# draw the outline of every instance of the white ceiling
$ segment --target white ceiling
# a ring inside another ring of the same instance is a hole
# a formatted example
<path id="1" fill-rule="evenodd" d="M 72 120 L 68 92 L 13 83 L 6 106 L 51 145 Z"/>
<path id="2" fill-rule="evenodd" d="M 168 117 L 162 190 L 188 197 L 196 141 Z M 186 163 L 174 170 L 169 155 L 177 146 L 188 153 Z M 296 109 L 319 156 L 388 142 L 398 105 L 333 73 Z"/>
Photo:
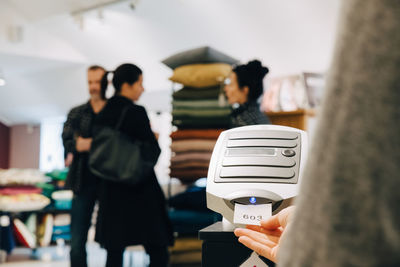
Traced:
<path id="1" fill-rule="evenodd" d="M 78 12 L 77 11 L 89 9 L 93 7 L 121 2 L 126 2 L 126 0 L 83 0 L 33 0 L 2 0 L 4 4 L 16 11 L 22 16 L 26 19 L 30 21 L 35 21 L 61 14 Z"/>
<path id="2" fill-rule="evenodd" d="M 83 13 L 83 29 L 71 13 L 113 0 L 97 0 L 34 0 L 1 0 L 0 5 L 0 67 L 7 79 L 7 85 L 0 88 L 0 120 L 8 124 L 37 123 L 46 118 L 65 115 L 72 106 L 87 100 L 85 73 L 86 66 L 95 63 L 111 69 L 124 62 L 134 62 L 144 70 L 145 86 L 147 91 L 142 102 L 149 109 L 168 110 L 171 83 L 167 80 L 172 72 L 160 62 L 163 58 L 180 51 L 204 45 L 209 45 L 230 55 L 244 62 L 254 58 L 260 58 L 271 70 L 270 76 L 295 73 L 302 71 L 326 71 L 329 65 L 333 48 L 340 0 L 299 0 L 295 1 L 281 0 L 140 0 L 133 11 L 129 6 L 129 1 L 124 1 L 104 7 L 101 19 L 97 10 Z M 9 31 L 16 27 L 22 28 L 22 42 L 11 42 Z"/>

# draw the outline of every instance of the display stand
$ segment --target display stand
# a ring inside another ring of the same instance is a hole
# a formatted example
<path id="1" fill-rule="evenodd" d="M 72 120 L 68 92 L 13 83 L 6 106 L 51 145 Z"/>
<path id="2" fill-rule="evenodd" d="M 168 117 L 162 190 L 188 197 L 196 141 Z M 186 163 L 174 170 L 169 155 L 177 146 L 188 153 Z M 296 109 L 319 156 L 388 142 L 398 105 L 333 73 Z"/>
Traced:
<path id="1" fill-rule="evenodd" d="M 307 131 L 308 129 L 308 120 L 315 117 L 316 113 L 315 109 L 306 109 L 308 110 L 300 109 L 302 110 L 291 111 L 271 112 L 267 112 L 266 114 L 269 118 L 270 119 L 272 124 L 287 126 L 296 128 Z"/>
<path id="2" fill-rule="evenodd" d="M 233 228 L 227 227 L 221 222 L 217 222 L 199 231 L 199 239 L 203 240 L 202 249 L 202 267 L 237 267 L 239 266 L 248 259 L 253 251 L 238 242 L 237 238 L 233 232 Z M 271 261 L 263 258 L 263 260 L 269 267 L 276 266 Z"/>

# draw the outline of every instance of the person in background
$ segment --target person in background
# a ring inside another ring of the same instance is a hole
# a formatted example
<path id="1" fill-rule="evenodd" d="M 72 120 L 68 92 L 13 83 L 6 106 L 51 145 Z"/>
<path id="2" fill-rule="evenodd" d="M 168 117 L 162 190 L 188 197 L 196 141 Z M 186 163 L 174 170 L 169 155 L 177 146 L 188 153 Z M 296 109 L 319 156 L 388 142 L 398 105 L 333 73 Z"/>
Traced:
<path id="1" fill-rule="evenodd" d="M 99 190 L 99 210 L 96 231 L 96 239 L 107 251 L 107 267 L 123 267 L 123 254 L 125 247 L 133 245 L 143 245 L 150 258 L 150 267 L 164 267 L 168 265 L 169 256 L 167 247 L 173 243 L 173 235 L 172 226 L 167 213 L 166 200 L 153 170 L 143 183 L 136 185 L 132 185 L 101 179 Z M 93 136 L 103 127 L 115 127 L 123 111 L 128 107 L 123 121 L 119 130 L 132 138 L 146 141 L 153 145 L 158 147 L 158 143 L 150 127 L 150 123 L 145 108 L 134 103 L 140 98 L 144 90 L 143 85 L 143 75 L 141 69 L 132 64 L 122 64 L 113 73 L 112 83 L 115 89 L 115 95 L 107 101 L 106 105 L 95 121 Z M 108 71 L 102 79 L 102 94 L 105 95 L 108 83 Z"/>
<path id="2" fill-rule="evenodd" d="M 70 259 L 72 267 L 83 267 L 87 266 L 86 240 L 91 223 L 92 214 L 96 200 L 97 182 L 97 178 L 88 170 L 88 159 L 91 141 L 92 124 L 95 117 L 105 105 L 105 99 L 101 94 L 101 80 L 105 72 L 105 68 L 95 65 L 88 68 L 87 75 L 90 98 L 88 102 L 74 108 L 70 111 L 64 124 L 62 136 L 66 157 L 66 166 L 70 166 L 66 182 L 66 187 L 73 190 L 74 194 L 71 211 L 71 244 Z"/>
<path id="3" fill-rule="evenodd" d="M 337 38 L 333 64 L 329 74 L 326 93 L 311 151 L 309 155 L 300 192 L 296 202 L 296 207 L 284 210 L 266 221 L 261 222 L 261 227 L 234 230 L 240 242 L 264 256 L 278 262 L 279 266 L 400 266 L 400 213 L 398 205 L 400 201 L 400 163 L 400 126 L 399 122 L 400 116 L 400 0 L 344 0 L 342 4 L 342 19 Z"/>
<path id="4" fill-rule="evenodd" d="M 262 66 L 261 62 L 257 60 L 253 60 L 244 65 L 239 65 L 234 68 L 226 82 L 228 82 L 224 88 L 229 104 L 233 105 L 233 110 L 231 114 L 231 128 L 235 127 L 259 124 L 269 124 L 270 122 L 267 116 L 260 111 L 260 107 L 257 101 L 259 97 L 263 94 L 263 79 L 270 70 L 266 67 Z"/>

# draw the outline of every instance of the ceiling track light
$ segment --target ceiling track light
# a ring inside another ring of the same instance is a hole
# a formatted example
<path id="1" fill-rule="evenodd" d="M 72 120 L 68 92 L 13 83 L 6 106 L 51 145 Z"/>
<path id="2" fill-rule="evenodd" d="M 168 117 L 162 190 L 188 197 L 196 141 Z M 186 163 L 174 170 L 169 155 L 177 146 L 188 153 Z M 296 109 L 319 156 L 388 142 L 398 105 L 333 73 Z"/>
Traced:
<path id="1" fill-rule="evenodd" d="M 132 10 L 136 9 L 137 6 L 139 2 L 139 0 L 130 0 L 130 4 L 129 5 Z"/>
<path id="2" fill-rule="evenodd" d="M 132 10 L 134 10 L 139 2 L 139 0 L 110 0 L 110 1 L 103 3 L 97 4 L 84 8 L 75 10 L 71 12 L 71 17 L 72 15 L 74 19 L 77 24 L 78 24 L 80 29 L 83 30 L 85 25 L 84 20 L 84 14 L 89 12 L 92 11 L 97 10 L 97 15 L 100 21 L 104 19 L 104 8 L 118 3 L 127 2 L 129 1 L 129 5 Z"/>
<path id="3" fill-rule="evenodd" d="M 95 10 L 100 10 L 108 6 L 113 5 L 119 3 L 126 2 L 129 0 L 110 0 L 110 1 L 103 3 L 97 4 L 84 8 L 75 10 L 71 12 L 71 15 L 75 17 L 75 16 L 84 14 L 85 13 Z M 140 1 L 136 0 L 130 0 L 130 7 L 133 3 L 133 5 L 138 5 L 136 4 Z"/>

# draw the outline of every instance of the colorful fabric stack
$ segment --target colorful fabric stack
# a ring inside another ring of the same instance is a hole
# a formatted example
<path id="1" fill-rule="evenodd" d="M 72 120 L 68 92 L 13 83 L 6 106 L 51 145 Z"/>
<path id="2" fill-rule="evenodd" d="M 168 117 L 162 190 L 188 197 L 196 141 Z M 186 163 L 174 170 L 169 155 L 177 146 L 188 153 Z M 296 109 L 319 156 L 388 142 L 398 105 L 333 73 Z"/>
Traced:
<path id="1" fill-rule="evenodd" d="M 70 214 L 58 214 L 54 216 L 54 221 L 52 237 L 52 241 L 54 241 L 54 242 L 58 239 L 68 240 L 67 241 L 71 240 L 71 229 L 70 231 L 71 218 Z"/>
<path id="2" fill-rule="evenodd" d="M 171 148 L 173 155 L 171 159 L 170 174 L 171 177 L 175 177 L 179 179 L 184 183 L 190 183 L 201 177 L 207 177 L 208 168 L 213 148 L 220 133 L 224 129 L 185 129 L 176 131 L 171 134 L 172 141 Z"/>
<path id="3" fill-rule="evenodd" d="M 5 170 L 0 170 L 0 210 L 2 211 L 15 212 L 30 211 L 42 209 L 50 203 L 50 201 L 46 196 L 41 195 L 42 189 L 35 187 L 37 183 L 43 182 L 47 179 L 40 171 L 32 169 L 9 169 Z"/>
<path id="4" fill-rule="evenodd" d="M 72 191 L 62 190 L 67 170 L 56 170 L 46 175 L 35 169 L 0 169 L 0 220 L 2 224 L 0 228 L 2 239 L 0 237 L 0 248 L 10 253 L 15 244 L 24 246 L 30 248 L 38 248 L 47 246 L 59 239 L 70 240 L 70 219 L 69 210 L 71 207 Z M 66 210 L 65 214 L 61 214 L 59 210 Z M 50 213 L 56 213 L 56 216 Z M 7 219 L 7 223 L 3 222 Z"/>
<path id="5" fill-rule="evenodd" d="M 172 152 L 170 176 L 180 179 L 182 183 L 189 184 L 201 177 L 206 177 L 208 169 L 209 162 L 214 145 L 221 131 L 229 127 L 230 119 L 229 120 L 230 108 L 224 96 L 222 88 L 223 82 L 231 71 L 231 65 L 238 61 L 216 50 L 209 47 L 201 47 L 174 55 L 162 62 L 174 70 L 173 74 L 170 80 L 176 83 L 182 84 L 183 88 L 173 93 L 172 112 L 173 119 L 172 124 L 176 126 L 178 130 L 171 134 L 172 142 L 171 148 Z"/>

